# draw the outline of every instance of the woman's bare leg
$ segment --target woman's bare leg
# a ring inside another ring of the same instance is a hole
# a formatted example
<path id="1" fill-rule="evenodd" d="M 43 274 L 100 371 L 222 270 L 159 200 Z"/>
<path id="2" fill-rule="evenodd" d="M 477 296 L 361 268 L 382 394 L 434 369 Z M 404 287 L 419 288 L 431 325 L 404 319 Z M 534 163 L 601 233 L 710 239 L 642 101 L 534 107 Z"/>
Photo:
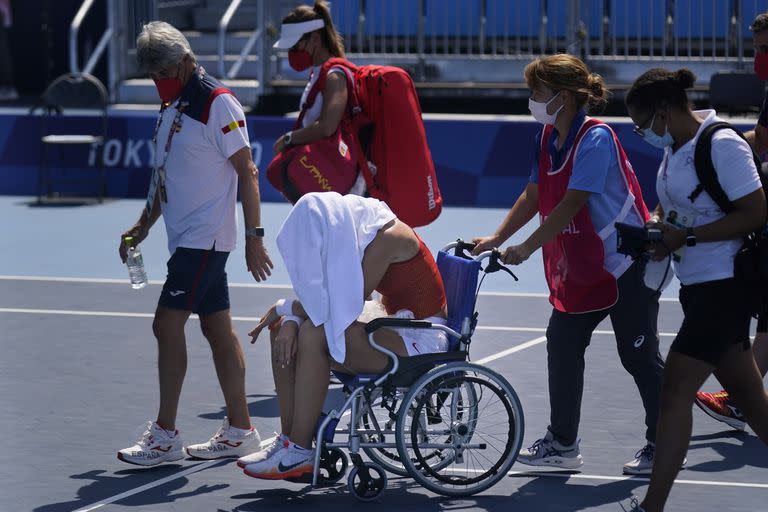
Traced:
<path id="1" fill-rule="evenodd" d="M 641 506 L 647 512 L 662 512 L 672 486 L 683 462 L 689 445 L 692 425 L 692 406 L 697 391 L 714 369 L 710 364 L 676 352 L 670 352 L 667 358 L 664 373 L 660 413 L 658 423 L 655 455 L 649 487 Z"/>
<path id="2" fill-rule="evenodd" d="M 728 392 L 730 396 L 743 413 L 748 423 L 763 442 L 768 444 L 768 397 L 765 391 L 760 371 L 751 351 L 745 350 L 736 344 L 725 356 L 715 371 L 715 375 Z"/>
<path id="3" fill-rule="evenodd" d="M 388 356 L 372 347 L 368 340 L 368 335 L 365 331 L 364 324 L 355 321 L 346 331 L 346 352 L 344 367 L 355 373 L 380 373 L 386 369 L 390 361 Z M 396 332 L 389 329 L 379 329 L 373 336 L 376 343 L 402 357 L 408 356 L 403 340 Z"/>
<path id="4" fill-rule="evenodd" d="M 315 327 L 309 322 L 305 322 L 299 332 L 299 344 L 295 372 L 295 389 L 293 405 L 293 421 L 289 432 L 285 432 L 293 442 L 304 448 L 311 448 L 315 427 L 327 394 L 331 361 L 323 327 Z M 387 366 L 389 359 L 386 355 L 372 348 L 369 344 L 363 323 L 355 322 L 346 331 L 346 357 L 342 368 L 353 373 L 381 373 Z M 375 335 L 376 342 L 402 356 L 408 355 L 401 337 L 392 330 L 383 329 Z"/>
<path id="5" fill-rule="evenodd" d="M 298 347 L 295 364 L 288 366 L 294 366 L 295 384 L 293 399 L 293 418 L 289 432 L 285 432 L 294 443 L 304 448 L 311 448 L 315 427 L 328 391 L 330 366 L 330 360 L 323 326 L 316 327 L 309 321 L 305 321 L 299 330 Z"/>
<path id="6" fill-rule="evenodd" d="M 277 363 L 277 357 L 276 353 L 275 342 L 278 333 L 278 329 L 270 331 L 272 372 L 278 400 L 281 423 L 281 430 L 284 435 L 290 436 L 290 431 L 293 421 L 293 417 L 295 374 L 296 365 L 288 365 L 284 367 Z"/>

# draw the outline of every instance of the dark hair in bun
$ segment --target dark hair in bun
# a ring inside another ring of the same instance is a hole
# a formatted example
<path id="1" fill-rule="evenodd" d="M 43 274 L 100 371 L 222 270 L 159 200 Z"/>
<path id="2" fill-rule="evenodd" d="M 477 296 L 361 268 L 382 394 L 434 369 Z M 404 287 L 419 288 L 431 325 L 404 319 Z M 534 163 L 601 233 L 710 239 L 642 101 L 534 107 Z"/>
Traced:
<path id="1" fill-rule="evenodd" d="M 694 86 L 696 77 L 692 71 L 686 68 L 673 71 L 661 68 L 653 68 L 642 74 L 633 84 L 625 96 L 625 104 L 635 109 L 649 112 L 662 107 L 675 107 L 681 109 L 687 109 L 689 102 L 686 90 Z"/>

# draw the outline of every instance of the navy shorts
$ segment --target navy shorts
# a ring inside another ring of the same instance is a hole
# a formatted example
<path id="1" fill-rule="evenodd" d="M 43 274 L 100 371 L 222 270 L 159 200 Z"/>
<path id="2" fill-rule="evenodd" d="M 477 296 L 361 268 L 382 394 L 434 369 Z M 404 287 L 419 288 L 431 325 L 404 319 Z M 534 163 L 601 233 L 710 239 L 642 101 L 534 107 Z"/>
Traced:
<path id="1" fill-rule="evenodd" d="M 227 279 L 225 267 L 229 252 L 221 252 L 214 249 L 208 250 L 178 247 L 167 263 L 168 273 L 158 304 L 166 308 L 191 311 L 200 315 L 207 315 L 230 308 Z"/>

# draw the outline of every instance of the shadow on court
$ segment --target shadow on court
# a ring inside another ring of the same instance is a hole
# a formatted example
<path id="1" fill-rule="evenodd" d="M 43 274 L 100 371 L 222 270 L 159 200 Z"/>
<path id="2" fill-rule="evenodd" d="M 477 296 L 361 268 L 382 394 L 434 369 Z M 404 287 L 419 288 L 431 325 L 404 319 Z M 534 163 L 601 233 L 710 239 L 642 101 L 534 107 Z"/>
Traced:
<path id="1" fill-rule="evenodd" d="M 95 470 L 69 476 L 75 480 L 90 480 L 90 482 L 79 488 L 77 492 L 77 499 L 69 501 L 48 504 L 35 508 L 33 512 L 51 512 L 70 511 L 89 506 L 105 499 L 172 475 L 182 470 L 194 467 L 175 464 L 169 464 L 148 468 L 140 468 L 123 470 L 112 473 L 102 470 Z M 146 506 L 172 502 L 182 499 L 219 491 L 230 486 L 228 484 L 208 485 L 202 485 L 194 489 L 181 490 L 190 482 L 185 476 L 171 480 L 166 483 L 130 497 L 132 506 Z M 212 465 L 211 468 L 219 467 L 229 462 L 225 460 L 218 464 Z"/>
<path id="2" fill-rule="evenodd" d="M 689 453 L 698 449 L 710 449 L 720 456 L 720 460 L 709 460 L 690 466 L 688 469 L 708 473 L 716 473 L 748 467 L 768 469 L 768 459 L 766 455 L 766 447 L 758 437 L 751 433 L 731 430 L 702 435 L 692 435 Z M 749 481 L 748 475 L 745 480 Z"/>
<path id="3" fill-rule="evenodd" d="M 518 487 L 508 500 L 509 509 L 525 511 L 533 511 L 541 509 L 544 503 L 547 512 L 568 512 L 578 510 L 583 510 L 613 504 L 619 509 L 618 503 L 625 502 L 635 493 L 637 488 L 647 484 L 647 480 L 635 480 L 631 479 L 598 484 L 592 482 L 581 484 L 572 480 L 539 476 Z M 562 496 L 561 500 L 552 500 L 552 496 Z M 522 476 L 510 475 L 511 480 L 517 479 Z"/>

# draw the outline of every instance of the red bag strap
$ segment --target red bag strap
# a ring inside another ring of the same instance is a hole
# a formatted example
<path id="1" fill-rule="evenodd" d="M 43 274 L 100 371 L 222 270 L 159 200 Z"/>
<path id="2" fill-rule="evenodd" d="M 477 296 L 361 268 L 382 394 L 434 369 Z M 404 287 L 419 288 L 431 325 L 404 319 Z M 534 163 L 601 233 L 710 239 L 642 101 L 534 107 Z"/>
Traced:
<path id="1" fill-rule="evenodd" d="M 318 71 L 318 77 L 315 83 L 308 93 L 307 98 L 297 121 L 297 126 L 301 126 L 306 111 L 313 106 L 319 93 L 324 90 L 326 84 L 328 72 L 334 67 L 340 67 L 346 70 L 344 74 L 347 83 L 349 114 L 350 118 L 362 111 L 358 97 L 354 80 L 354 76 L 358 69 L 356 65 L 345 59 L 341 58 L 331 58 L 322 65 Z"/>
<path id="2" fill-rule="evenodd" d="M 355 82 L 354 77 L 359 69 L 356 65 L 346 59 L 337 57 L 330 59 L 323 64 L 318 71 L 319 75 L 315 83 L 308 93 L 307 97 L 297 121 L 296 127 L 300 128 L 306 112 L 315 102 L 318 94 L 325 88 L 328 73 L 332 67 L 340 67 L 346 70 L 344 74 L 347 83 L 348 99 L 348 111 L 347 120 L 351 120 L 352 117 L 362 112 Z M 377 189 L 372 173 L 369 168 L 367 159 L 359 141 L 356 133 L 353 133 L 353 139 L 351 142 L 356 145 L 358 157 L 358 165 L 366 182 L 366 186 L 369 191 Z"/>

